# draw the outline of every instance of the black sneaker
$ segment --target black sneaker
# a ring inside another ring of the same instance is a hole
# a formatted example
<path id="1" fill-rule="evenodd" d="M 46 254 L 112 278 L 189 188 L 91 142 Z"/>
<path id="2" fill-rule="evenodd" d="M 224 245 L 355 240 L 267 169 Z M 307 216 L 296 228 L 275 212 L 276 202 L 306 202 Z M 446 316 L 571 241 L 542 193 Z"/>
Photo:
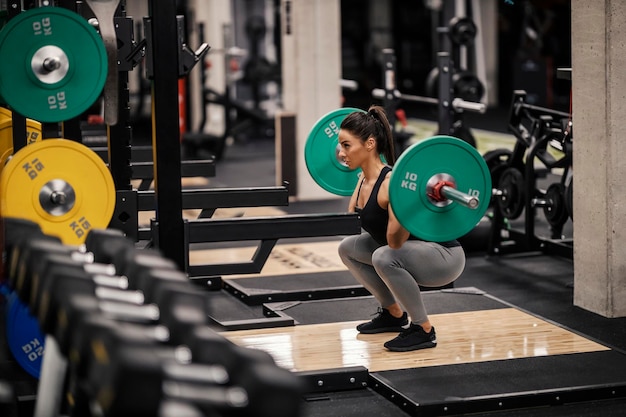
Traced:
<path id="1" fill-rule="evenodd" d="M 355 328 L 361 333 L 368 334 L 372 334 L 386 332 L 398 332 L 403 330 L 408 323 L 408 317 L 406 312 L 399 318 L 392 316 L 388 310 L 380 307 L 377 313 L 378 315 L 370 321 L 365 323 L 360 324 Z"/>
<path id="2" fill-rule="evenodd" d="M 412 323 L 407 329 L 403 331 L 395 338 L 385 343 L 384 347 L 391 351 L 402 352 L 436 347 L 437 343 L 434 326 L 429 333 L 426 333 L 420 325 L 414 324 Z"/>

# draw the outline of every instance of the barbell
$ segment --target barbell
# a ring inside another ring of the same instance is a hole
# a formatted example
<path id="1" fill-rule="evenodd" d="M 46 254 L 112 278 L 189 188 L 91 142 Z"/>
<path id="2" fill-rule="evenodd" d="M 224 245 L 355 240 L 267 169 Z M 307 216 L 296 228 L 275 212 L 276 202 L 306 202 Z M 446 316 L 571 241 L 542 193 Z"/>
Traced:
<path id="1" fill-rule="evenodd" d="M 489 205 L 492 188 L 490 171 L 482 155 L 472 146 L 456 137 L 439 135 L 416 142 L 402 153 L 393 168 L 389 185 L 389 198 L 398 222 L 413 235 L 424 240 L 440 242 L 456 239 L 471 231 L 481 220 Z M 305 146 L 305 160 L 308 171 L 317 184 L 330 193 L 345 196 L 352 194 L 359 180 L 361 169 L 351 170 L 339 157 L 340 146 L 338 137 L 341 122 L 350 113 L 363 110 L 348 107 L 335 110 L 324 115 L 314 125 L 307 138 Z"/>

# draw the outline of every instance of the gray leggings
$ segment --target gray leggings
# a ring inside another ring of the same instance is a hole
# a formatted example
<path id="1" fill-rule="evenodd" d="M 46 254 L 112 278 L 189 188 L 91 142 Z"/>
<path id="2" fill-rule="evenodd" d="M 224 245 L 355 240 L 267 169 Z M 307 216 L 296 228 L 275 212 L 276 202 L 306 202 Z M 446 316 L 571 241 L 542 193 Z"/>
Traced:
<path id="1" fill-rule="evenodd" d="M 419 285 L 426 287 L 438 287 L 446 285 L 457 279 L 465 268 L 465 253 L 461 246 L 447 248 L 436 243 L 417 240 L 406 241 L 400 249 L 393 249 L 386 245 L 381 247 L 368 233 L 363 231 L 360 235 L 352 235 L 343 239 L 339 246 L 338 252 L 343 262 L 352 274 L 377 300 L 385 308 L 397 302 L 407 311 L 413 323 L 420 324 L 429 320 L 422 299 Z"/>

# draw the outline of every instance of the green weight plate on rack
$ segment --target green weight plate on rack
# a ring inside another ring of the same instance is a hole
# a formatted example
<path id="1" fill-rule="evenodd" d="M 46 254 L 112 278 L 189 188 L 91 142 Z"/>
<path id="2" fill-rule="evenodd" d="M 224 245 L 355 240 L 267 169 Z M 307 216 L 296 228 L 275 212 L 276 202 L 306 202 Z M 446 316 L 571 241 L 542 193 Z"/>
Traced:
<path id="1" fill-rule="evenodd" d="M 325 190 L 337 195 L 346 196 L 351 195 L 358 181 L 360 169 L 352 170 L 338 158 L 339 145 L 338 136 L 340 125 L 347 115 L 354 112 L 365 112 L 361 109 L 345 107 L 329 112 L 318 120 L 308 135 L 305 146 L 305 160 L 307 168 L 312 178 Z"/>
<path id="2" fill-rule="evenodd" d="M 435 136 L 416 143 L 403 152 L 393 169 L 389 187 L 390 202 L 397 219 L 411 234 L 424 240 L 440 242 L 456 239 L 471 231 L 479 222 L 487 210 L 491 195 L 491 178 L 489 169 L 483 158 L 474 147 L 459 139 L 447 136 Z M 458 191 L 478 198 L 479 202 L 477 207 L 472 209 L 451 200 L 439 203 L 429 198 L 428 187 L 429 181 L 442 176 L 451 179 Z"/>
<path id="3" fill-rule="evenodd" d="M 43 122 L 60 122 L 78 116 L 88 109 L 100 96 L 107 76 L 107 57 L 103 41 L 96 31 L 83 17 L 66 9 L 58 7 L 40 7 L 23 12 L 12 18 L 0 32 L 0 95 L 9 106 L 24 116 Z"/>

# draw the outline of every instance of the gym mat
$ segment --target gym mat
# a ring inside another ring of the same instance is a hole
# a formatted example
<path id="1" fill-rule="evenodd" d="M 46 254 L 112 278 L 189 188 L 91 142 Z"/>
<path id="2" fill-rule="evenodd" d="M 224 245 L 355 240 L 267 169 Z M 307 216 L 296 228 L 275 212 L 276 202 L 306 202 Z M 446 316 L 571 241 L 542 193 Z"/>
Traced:
<path id="1" fill-rule="evenodd" d="M 626 398 L 626 355 L 564 328 L 522 311 L 478 289 L 469 287 L 423 293 L 433 323 L 438 329 L 439 348 L 403 353 L 388 352 L 381 346 L 391 335 L 359 335 L 354 327 L 359 321 L 345 321 L 369 313 L 376 304 L 372 297 L 270 304 L 266 308 L 273 307 L 296 319 L 296 326 L 258 331 L 229 332 L 224 335 L 238 344 L 269 351 L 282 366 L 301 372 L 329 371 L 351 366 L 362 366 L 370 371 L 369 387 L 410 415 L 424 416 L 487 412 Z M 337 310 L 336 316 L 328 316 L 328 310 Z"/>
<path id="2" fill-rule="evenodd" d="M 362 320 L 372 317 L 377 311 L 380 304 L 371 296 L 311 301 L 275 303 L 268 303 L 264 306 L 271 311 L 281 311 L 295 320 L 298 324 L 312 324 Z M 458 289 L 427 291 L 422 293 L 423 301 L 429 314 L 438 314 L 507 308 L 508 306 L 475 288 L 456 288 Z"/>
<path id="3" fill-rule="evenodd" d="M 369 295 L 368 291 L 352 277 L 348 271 L 331 271 L 327 272 L 292 275 L 265 276 L 263 277 L 230 279 L 224 279 L 224 289 L 232 293 L 248 305 L 259 305 L 266 302 L 324 299 Z"/>
<path id="4" fill-rule="evenodd" d="M 358 366 L 363 367 L 372 372 L 442 365 L 508 360 L 530 357 L 603 351 L 609 348 L 547 321 L 504 304 L 498 304 L 486 294 L 481 297 L 494 302 L 482 305 L 482 310 L 462 311 L 477 305 L 463 307 L 463 294 L 440 293 L 455 302 L 446 302 L 441 308 L 454 311 L 429 315 L 431 322 L 437 329 L 438 348 L 409 352 L 388 352 L 382 344 L 396 335 L 388 333 L 372 334 L 359 334 L 355 326 L 371 317 L 371 310 L 358 320 L 311 324 L 303 324 L 275 329 L 247 330 L 223 333 L 228 338 L 240 345 L 264 350 L 271 354 L 280 365 L 296 371 L 307 372 Z"/>
<path id="5" fill-rule="evenodd" d="M 371 374 L 373 388 L 391 400 L 391 396 L 407 405 L 402 408 L 411 414 L 432 415 L 451 414 L 553 405 L 590 400 L 624 397 L 626 393 L 626 355 L 612 350 L 603 351 L 533 357 L 462 364 L 376 372 Z"/>
<path id="6" fill-rule="evenodd" d="M 330 416 L 353 417 L 373 416 L 380 417 L 392 417 L 409 416 L 395 405 L 369 388 L 366 389 L 324 393 L 308 396 L 305 399 L 302 409 L 302 417 L 326 417 Z M 367 409 L 364 411 L 364 404 L 367 404 Z"/>
<path id="7" fill-rule="evenodd" d="M 253 329 L 272 327 L 293 326 L 294 322 L 292 318 L 286 316 L 280 312 L 266 312 L 259 306 L 247 306 L 231 295 L 223 291 L 207 291 L 207 299 L 209 304 L 210 312 L 209 316 L 213 323 L 222 330 L 228 331 L 232 330 Z"/>

